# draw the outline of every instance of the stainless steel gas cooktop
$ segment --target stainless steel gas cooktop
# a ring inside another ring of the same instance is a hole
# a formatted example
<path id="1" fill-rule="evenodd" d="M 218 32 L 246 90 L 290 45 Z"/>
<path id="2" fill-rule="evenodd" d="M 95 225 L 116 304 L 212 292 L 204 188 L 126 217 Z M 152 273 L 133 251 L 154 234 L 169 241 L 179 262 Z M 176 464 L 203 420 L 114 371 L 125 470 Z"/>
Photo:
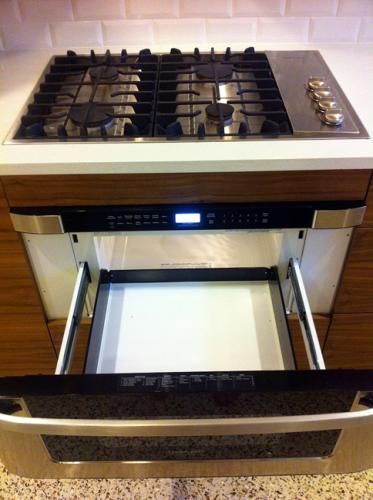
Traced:
<path id="1" fill-rule="evenodd" d="M 67 54 L 52 57 L 14 129 L 11 136 L 12 141 L 23 142 L 38 141 L 159 141 L 168 139 L 181 140 L 218 140 L 274 138 L 365 138 L 369 135 L 318 51 L 279 51 L 257 52 L 251 47 L 241 52 L 233 52 L 228 47 L 224 53 L 216 53 L 213 48 L 209 53 L 202 53 L 197 49 L 189 54 L 173 48 L 168 54 L 152 54 L 148 48 L 136 54 L 129 54 L 123 49 L 120 54 L 97 54 L 92 50 L 89 54 L 81 55 L 69 50 Z"/>

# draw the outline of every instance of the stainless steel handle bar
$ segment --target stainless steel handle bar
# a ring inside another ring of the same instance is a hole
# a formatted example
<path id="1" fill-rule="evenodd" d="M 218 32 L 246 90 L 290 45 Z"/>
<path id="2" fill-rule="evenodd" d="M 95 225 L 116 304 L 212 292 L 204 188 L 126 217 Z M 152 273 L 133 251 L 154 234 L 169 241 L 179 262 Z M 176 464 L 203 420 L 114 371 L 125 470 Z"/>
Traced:
<path id="1" fill-rule="evenodd" d="M 360 426 L 373 425 L 373 408 L 359 411 L 319 414 L 288 416 L 203 419 L 191 419 L 113 420 L 37 418 L 0 414 L 0 429 L 17 432 L 32 434 L 77 436 L 125 436 L 132 437 L 169 436 L 231 435 L 266 434 L 332 430 L 333 429 L 345 429 Z"/>

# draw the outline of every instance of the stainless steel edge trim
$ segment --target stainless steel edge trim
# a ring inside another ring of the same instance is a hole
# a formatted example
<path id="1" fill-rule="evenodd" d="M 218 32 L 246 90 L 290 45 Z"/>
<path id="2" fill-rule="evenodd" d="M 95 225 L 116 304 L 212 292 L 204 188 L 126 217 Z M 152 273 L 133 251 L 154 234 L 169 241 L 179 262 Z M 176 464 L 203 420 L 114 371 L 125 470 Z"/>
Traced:
<path id="1" fill-rule="evenodd" d="M 366 205 L 361 207 L 357 207 L 339 210 L 315 210 L 312 224 L 312 228 L 317 229 L 333 229 L 353 227 L 360 225 L 363 221 L 364 216 L 366 209 Z"/>
<path id="2" fill-rule="evenodd" d="M 289 274 L 291 281 L 297 306 L 297 312 L 308 359 L 311 369 L 325 369 L 325 364 L 322 353 L 313 319 L 311 310 L 301 272 L 298 259 L 291 258 L 289 262 Z"/>
<path id="3" fill-rule="evenodd" d="M 11 416 L 0 413 L 0 429 L 4 430 L 32 434 L 78 436 L 129 436 L 133 437 L 164 436 L 236 435 L 243 434 L 263 434 L 286 433 L 343 429 L 366 425 L 373 424 L 373 409 L 359 411 L 305 415 L 265 417 L 201 419 L 118 420 L 69 419 L 37 418 Z"/>
<path id="4" fill-rule="evenodd" d="M 40 234 L 64 234 L 64 229 L 61 217 L 58 215 L 29 215 L 13 213 L 10 213 L 11 220 L 15 231 L 23 233 Z"/>
<path id="5" fill-rule="evenodd" d="M 75 284 L 66 324 L 64 332 L 61 346 L 55 371 L 55 375 L 68 374 L 70 367 L 76 341 L 76 333 L 81 320 L 83 310 L 85 303 L 85 299 L 88 288 L 88 284 L 90 280 L 89 275 L 88 265 L 85 261 L 79 264 L 79 268 L 78 275 Z"/>

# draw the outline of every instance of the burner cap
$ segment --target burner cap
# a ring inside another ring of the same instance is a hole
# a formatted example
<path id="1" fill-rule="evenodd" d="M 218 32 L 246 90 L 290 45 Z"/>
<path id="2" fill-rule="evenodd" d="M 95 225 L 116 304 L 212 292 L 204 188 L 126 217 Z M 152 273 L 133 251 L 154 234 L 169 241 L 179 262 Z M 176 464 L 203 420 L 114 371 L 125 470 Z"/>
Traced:
<path id="1" fill-rule="evenodd" d="M 206 110 L 206 115 L 208 119 L 220 125 L 220 117 L 224 118 L 223 119 L 224 125 L 229 125 L 232 121 L 232 115 L 234 111 L 234 106 L 224 103 L 214 103 L 207 106 L 205 112 Z"/>
<path id="2" fill-rule="evenodd" d="M 98 65 L 100 66 L 96 66 L 89 69 L 89 74 L 93 82 L 94 81 L 100 80 L 107 81 L 112 81 L 116 80 L 118 76 L 118 72 L 116 68 L 112 66 L 108 66 Z"/>
<path id="3" fill-rule="evenodd" d="M 233 65 L 216 63 L 212 62 L 205 65 L 199 66 L 197 72 L 197 77 L 204 79 L 215 79 L 215 70 L 216 72 L 216 76 L 220 79 L 232 78 L 233 69 Z"/>
<path id="4" fill-rule="evenodd" d="M 114 113 L 114 109 L 111 105 L 100 106 L 95 103 L 84 103 L 84 104 L 77 106 L 72 107 L 70 114 L 70 118 L 74 124 L 80 126 L 84 126 L 88 128 L 92 128 L 104 126 L 110 124 L 113 118 L 112 116 Z"/>

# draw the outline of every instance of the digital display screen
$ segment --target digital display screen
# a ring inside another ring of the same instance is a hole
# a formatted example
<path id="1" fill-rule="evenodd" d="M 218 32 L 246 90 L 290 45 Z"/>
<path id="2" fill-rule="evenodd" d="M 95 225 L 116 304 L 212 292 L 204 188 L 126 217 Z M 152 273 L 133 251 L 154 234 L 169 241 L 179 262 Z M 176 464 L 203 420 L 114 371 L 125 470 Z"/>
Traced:
<path id="1" fill-rule="evenodd" d="M 189 224 L 200 223 L 201 219 L 201 214 L 199 213 L 176 213 L 175 216 L 175 222 L 178 223 L 185 224 Z"/>

